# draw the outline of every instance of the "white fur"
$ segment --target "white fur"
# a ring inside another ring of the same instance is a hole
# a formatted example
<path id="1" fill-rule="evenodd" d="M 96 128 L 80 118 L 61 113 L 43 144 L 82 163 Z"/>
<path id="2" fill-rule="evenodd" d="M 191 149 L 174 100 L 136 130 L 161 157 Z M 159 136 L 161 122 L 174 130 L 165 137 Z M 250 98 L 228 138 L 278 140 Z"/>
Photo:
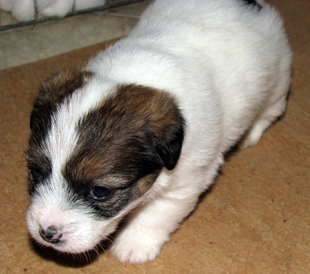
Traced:
<path id="1" fill-rule="evenodd" d="M 44 17 L 49 17 L 53 16 L 64 17 L 67 13 L 71 12 L 73 8 L 77 11 L 102 6 L 105 4 L 106 0 L 76 0 L 74 8 L 74 0 L 37 0 L 38 10 L 39 16 Z M 19 21 L 26 21 L 33 20 L 35 15 L 34 0 L 0 0 L 0 8 L 6 11 L 10 11 L 15 18 Z"/>
<path id="2" fill-rule="evenodd" d="M 118 234 L 111 249 L 112 253 L 122 262 L 139 263 L 154 259 L 158 255 L 163 244 L 169 240 L 169 235 L 194 208 L 201 193 L 211 185 L 219 167 L 223 162 L 223 154 L 249 130 L 249 133 L 243 143 L 243 147 L 256 144 L 260 139 L 263 132 L 285 109 L 286 97 L 290 82 L 291 53 L 282 25 L 282 21 L 277 12 L 261 1 L 263 8 L 260 12 L 254 11 L 252 6 L 244 6 L 242 0 L 158 0 L 148 8 L 131 34 L 97 56 L 85 69 L 92 71 L 95 75 L 69 103 L 69 109 L 58 111 L 53 128 L 46 141 L 46 151 L 60 167 L 54 171 L 49 183 L 50 190 L 42 189 L 43 197 L 36 197 L 33 201 L 28 213 L 29 228 L 32 236 L 43 244 L 47 245 L 38 234 L 38 226 L 45 227 L 57 222 L 64 227 L 68 244 L 59 250 L 70 252 L 82 252 L 93 247 L 99 239 L 103 239 L 113 231 L 118 221 L 137 205 L 140 204 L 129 216 L 126 224 Z M 64 157 L 70 156 L 70 142 L 65 146 L 58 147 L 57 132 L 69 140 L 74 140 L 74 127 L 71 132 L 63 121 L 71 120 L 76 124 L 78 119 L 107 95 L 114 91 L 117 84 L 138 84 L 166 90 L 175 96 L 181 111 L 186 120 L 185 137 L 180 158 L 175 169 L 171 171 L 164 169 L 151 189 L 143 198 L 130 205 L 111 220 L 100 221 L 87 217 L 83 208 L 70 204 L 70 197 L 60 172 Z M 90 102 L 83 105 L 78 102 Z M 72 231 L 69 224 L 74 224 Z M 74 246 L 78 240 L 80 245 Z"/>

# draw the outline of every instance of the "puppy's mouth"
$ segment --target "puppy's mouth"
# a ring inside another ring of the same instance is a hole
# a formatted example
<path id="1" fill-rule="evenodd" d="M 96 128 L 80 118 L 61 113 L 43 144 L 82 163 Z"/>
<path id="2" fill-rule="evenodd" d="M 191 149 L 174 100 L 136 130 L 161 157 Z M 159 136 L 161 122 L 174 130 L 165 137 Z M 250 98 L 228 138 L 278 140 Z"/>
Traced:
<path id="1" fill-rule="evenodd" d="M 35 200 L 30 207 L 27 214 L 27 218 L 28 226 L 31 237 L 40 245 L 52 248 L 62 253 L 77 254 L 86 252 L 93 249 L 109 235 L 115 231 L 119 220 L 116 218 L 101 220 L 94 218 L 95 214 L 90 214 L 86 208 L 77 210 L 62 210 L 55 207 L 52 209 L 48 209 L 48 206 Z"/>

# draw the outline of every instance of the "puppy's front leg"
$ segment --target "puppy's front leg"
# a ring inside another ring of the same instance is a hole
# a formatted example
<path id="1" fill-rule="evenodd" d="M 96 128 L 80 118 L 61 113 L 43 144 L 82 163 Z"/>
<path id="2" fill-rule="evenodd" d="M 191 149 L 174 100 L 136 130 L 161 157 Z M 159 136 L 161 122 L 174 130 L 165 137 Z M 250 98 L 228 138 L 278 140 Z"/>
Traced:
<path id="1" fill-rule="evenodd" d="M 165 242 L 169 241 L 170 237 L 169 235 L 178 227 L 180 222 L 193 210 L 196 204 L 198 196 L 194 195 L 183 199 L 168 197 L 155 199 L 140 207 L 129 215 L 125 225 L 118 234 L 112 247 L 111 251 L 116 258 L 121 262 L 131 261 L 129 263 L 141 263 L 154 260 L 159 253 L 161 248 Z"/>

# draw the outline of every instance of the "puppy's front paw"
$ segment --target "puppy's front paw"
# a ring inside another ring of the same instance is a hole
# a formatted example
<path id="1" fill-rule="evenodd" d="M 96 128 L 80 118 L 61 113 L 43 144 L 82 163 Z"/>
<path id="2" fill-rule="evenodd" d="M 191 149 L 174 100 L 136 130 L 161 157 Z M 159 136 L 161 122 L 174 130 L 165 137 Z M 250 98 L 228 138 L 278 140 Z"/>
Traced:
<path id="1" fill-rule="evenodd" d="M 127 231 L 125 228 L 117 237 L 111 249 L 112 254 L 122 263 L 128 261 L 133 264 L 143 263 L 145 262 L 154 260 L 160 252 L 162 245 L 169 240 L 169 236 L 158 235 L 156 231 L 148 231 L 148 233 L 142 232 L 138 230 L 136 231 Z"/>

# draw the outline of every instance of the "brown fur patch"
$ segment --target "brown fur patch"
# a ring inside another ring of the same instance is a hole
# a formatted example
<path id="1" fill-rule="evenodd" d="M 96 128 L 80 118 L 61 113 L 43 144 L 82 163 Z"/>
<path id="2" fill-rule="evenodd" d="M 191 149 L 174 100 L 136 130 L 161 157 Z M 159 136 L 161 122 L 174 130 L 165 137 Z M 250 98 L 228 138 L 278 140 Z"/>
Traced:
<path id="1" fill-rule="evenodd" d="M 168 93 L 145 87 L 133 85 L 125 85 L 119 87 L 116 93 L 104 101 L 101 106 L 84 117 L 79 124 L 79 142 L 76 150 L 64 169 L 65 177 L 71 186 L 78 193 L 85 196 L 93 186 L 99 185 L 115 190 L 112 198 L 98 205 L 106 216 L 110 216 L 116 213 L 127 203 L 143 195 L 152 185 L 163 167 L 171 169 L 175 166 L 180 155 L 183 138 L 183 119 L 174 100 Z"/>
<path id="2" fill-rule="evenodd" d="M 43 83 L 39 89 L 39 91 L 34 103 L 32 112 L 31 116 L 30 125 L 32 131 L 32 135 L 30 139 L 30 142 L 34 141 L 38 139 L 41 140 L 46 134 L 51 125 L 51 121 L 53 113 L 57 111 L 58 106 L 63 103 L 65 99 L 71 96 L 78 88 L 82 87 L 85 83 L 85 78 L 91 77 L 92 74 L 89 72 L 81 72 L 71 69 L 66 69 L 48 79 Z"/>
<path id="3" fill-rule="evenodd" d="M 28 163 L 29 175 L 29 192 L 32 193 L 36 182 L 41 181 L 48 176 L 52 168 L 49 159 L 44 154 L 41 144 L 49 130 L 53 114 L 57 111 L 58 106 L 62 104 L 65 100 L 73 94 L 75 90 L 83 86 L 85 82 L 85 78 L 91 77 L 91 72 L 81 72 L 71 69 L 67 69 L 50 78 L 43 83 L 40 88 L 36 99 L 35 100 L 31 116 L 30 125 L 32 132 L 29 141 L 29 148 L 25 155 Z"/>

